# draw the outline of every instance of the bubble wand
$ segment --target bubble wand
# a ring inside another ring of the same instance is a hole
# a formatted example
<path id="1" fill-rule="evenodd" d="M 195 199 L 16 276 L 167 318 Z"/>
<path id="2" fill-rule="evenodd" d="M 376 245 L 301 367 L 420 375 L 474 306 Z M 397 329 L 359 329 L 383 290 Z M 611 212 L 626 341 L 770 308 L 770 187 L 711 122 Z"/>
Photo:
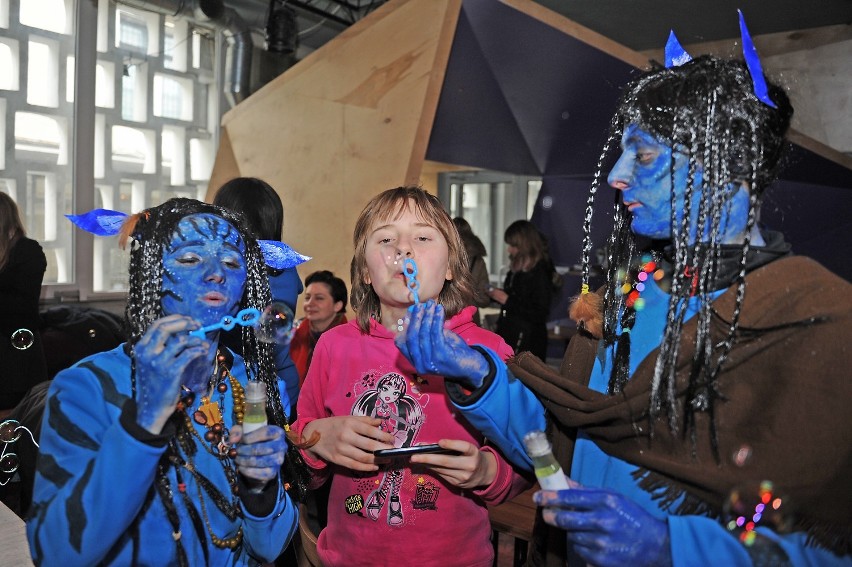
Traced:
<path id="1" fill-rule="evenodd" d="M 232 330 L 235 325 L 246 326 L 253 326 L 260 320 L 261 314 L 259 310 L 250 306 L 240 311 L 234 316 L 226 315 L 218 322 L 190 332 L 190 336 L 205 337 L 206 333 L 212 331 L 221 329 L 227 331 Z"/>
<path id="2" fill-rule="evenodd" d="M 416 278 L 418 271 L 417 265 L 413 259 L 406 257 L 403 261 L 403 273 L 407 281 L 407 287 L 412 294 L 413 302 L 415 305 L 419 303 L 419 291 L 420 285 Z"/>
<path id="3" fill-rule="evenodd" d="M 261 342 L 273 344 L 288 344 L 292 337 L 294 315 L 291 310 L 284 302 L 272 302 L 262 312 L 256 308 L 252 307 L 245 308 L 233 316 L 227 315 L 222 317 L 220 321 L 190 332 L 191 336 L 204 338 L 207 332 L 221 330 L 230 331 L 237 325 L 245 327 L 255 327 L 255 337 Z"/>

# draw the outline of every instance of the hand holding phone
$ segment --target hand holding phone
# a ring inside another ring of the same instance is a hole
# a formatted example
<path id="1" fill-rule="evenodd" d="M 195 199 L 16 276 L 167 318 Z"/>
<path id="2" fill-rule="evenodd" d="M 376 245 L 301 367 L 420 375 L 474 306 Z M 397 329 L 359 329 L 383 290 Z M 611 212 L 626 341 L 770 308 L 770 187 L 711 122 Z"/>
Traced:
<path id="1" fill-rule="evenodd" d="M 436 443 L 432 444 L 416 445 L 413 446 L 388 449 L 381 449 L 374 451 L 374 456 L 379 457 L 394 458 L 407 457 L 415 454 L 426 453 L 434 453 L 454 455 L 460 455 L 458 451 L 444 448 Z"/>

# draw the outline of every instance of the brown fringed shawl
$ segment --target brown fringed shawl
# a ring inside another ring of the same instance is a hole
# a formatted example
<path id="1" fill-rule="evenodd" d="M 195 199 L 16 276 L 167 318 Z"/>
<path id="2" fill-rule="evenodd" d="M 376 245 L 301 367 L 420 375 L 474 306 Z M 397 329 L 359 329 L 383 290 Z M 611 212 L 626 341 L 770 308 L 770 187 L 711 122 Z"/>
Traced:
<path id="1" fill-rule="evenodd" d="M 811 540 L 842 555 L 852 552 L 852 402 L 852 285 L 805 257 L 790 257 L 773 262 L 748 274 L 744 306 L 736 342 L 718 380 L 721 398 L 716 404 L 715 424 L 718 434 L 718 460 L 711 451 L 709 414 L 697 413 L 693 441 L 682 429 L 672 434 L 663 415 L 654 425 L 653 438 L 649 435 L 648 406 L 657 349 L 643 360 L 621 394 L 610 396 L 586 388 L 599 342 L 582 334 L 571 339 L 560 374 L 526 352 L 509 362 L 509 369 L 541 398 L 549 413 L 556 452 L 566 470 L 570 467 L 576 428 L 582 428 L 604 452 L 636 465 L 640 485 L 651 492 L 665 486 L 661 507 L 684 495 L 684 502 L 672 513 L 718 516 L 733 487 L 752 481 L 771 480 L 797 511 L 796 530 L 806 530 Z M 735 286 L 715 300 L 714 345 L 723 340 L 734 305 Z M 678 362 L 678 393 L 681 406 L 694 345 L 683 343 Z M 750 457 L 738 467 L 733 456 L 743 448 L 751 451 Z M 685 323 L 683 336 L 694 336 L 695 320 Z"/>

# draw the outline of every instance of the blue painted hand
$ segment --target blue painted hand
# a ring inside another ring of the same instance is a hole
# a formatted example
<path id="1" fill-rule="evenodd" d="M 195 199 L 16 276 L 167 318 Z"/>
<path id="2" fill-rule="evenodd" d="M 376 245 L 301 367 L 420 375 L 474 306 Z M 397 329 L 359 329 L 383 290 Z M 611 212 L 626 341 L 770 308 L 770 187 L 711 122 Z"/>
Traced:
<path id="1" fill-rule="evenodd" d="M 566 490 L 538 492 L 534 497 L 535 503 L 544 507 L 543 518 L 546 523 L 565 530 L 569 546 L 588 563 L 601 567 L 629 565 L 637 567 L 667 566 L 672 564 L 669 542 L 668 528 L 665 521 L 655 518 L 631 500 L 616 492 L 600 489 L 577 487 Z"/>
<path id="2" fill-rule="evenodd" d="M 229 441 L 236 445 L 237 451 L 235 461 L 240 474 L 249 479 L 262 482 L 269 482 L 277 477 L 281 466 L 284 462 L 287 450 L 287 444 L 284 430 L 278 426 L 269 425 L 243 435 L 242 426 L 234 426 L 231 430 Z"/>
<path id="3" fill-rule="evenodd" d="M 456 333 L 444 328 L 444 309 L 433 300 L 409 307 L 409 321 L 405 332 L 397 336 L 396 343 L 401 352 L 414 366 L 419 373 L 441 375 L 447 380 L 457 382 L 469 388 L 478 388 L 490 369 L 485 356 L 465 343 Z"/>
<path id="4" fill-rule="evenodd" d="M 216 348 L 205 338 L 190 335 L 189 331 L 199 328 L 198 323 L 189 317 L 178 315 L 169 315 L 153 322 L 135 347 L 137 395 L 137 423 L 153 434 L 159 434 L 168 418 L 173 413 L 183 385 L 195 392 L 200 392 L 211 378 L 211 349 Z"/>

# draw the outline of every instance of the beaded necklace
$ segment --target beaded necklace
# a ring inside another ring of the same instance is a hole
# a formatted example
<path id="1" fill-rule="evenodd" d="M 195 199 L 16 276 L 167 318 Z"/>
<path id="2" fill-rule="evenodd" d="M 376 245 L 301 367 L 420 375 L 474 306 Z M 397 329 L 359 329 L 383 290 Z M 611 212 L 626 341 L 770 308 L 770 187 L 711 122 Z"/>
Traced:
<path id="1" fill-rule="evenodd" d="M 645 290 L 646 285 L 652 280 L 658 282 L 658 286 L 665 276 L 665 272 L 655 259 L 653 255 L 649 254 L 643 254 L 640 259 L 638 269 L 634 274 L 628 274 L 626 270 L 622 269 L 618 270 L 618 279 L 622 282 L 621 286 L 616 289 L 616 294 L 624 297 L 625 307 L 633 309 L 640 312 L 645 307 L 645 299 L 641 297 L 641 293 Z"/>
<path id="2" fill-rule="evenodd" d="M 604 336 L 611 337 L 609 344 L 616 343 L 607 392 L 612 395 L 620 392 L 629 379 L 629 363 L 631 343 L 630 336 L 638 312 L 643 310 L 645 306 L 645 299 L 641 297 L 642 293 L 652 281 L 656 281 L 658 286 L 665 283 L 665 270 L 660 266 L 660 262 L 654 255 L 647 253 L 640 257 L 638 265 L 633 264 L 629 270 L 621 268 L 616 272 L 617 281 L 622 283 L 615 287 L 616 301 L 624 302 L 620 310 L 620 333 L 616 342 L 612 323 L 607 322 Z"/>
<path id="3" fill-rule="evenodd" d="M 225 397 L 230 383 L 232 395 L 234 423 L 242 424 L 245 410 L 245 391 L 237 379 L 230 373 L 226 357 L 217 350 L 215 370 L 211 382 L 215 382 L 215 389 L 219 395 L 218 403 L 212 402 L 209 396 L 202 396 L 199 408 L 193 414 L 193 421 L 208 428 L 202 437 L 193 424 L 186 410 L 194 400 L 194 395 L 189 404 L 185 404 L 182 412 L 184 431 L 179 431 L 178 436 L 179 442 L 186 431 L 210 454 L 219 459 L 231 490 L 232 497 L 231 502 L 205 477 L 196 470 L 194 463 L 194 441 L 193 448 L 188 448 L 189 442 L 180 444 L 185 446 L 186 460 L 176 460 L 172 463 L 178 473 L 181 467 L 190 472 L 195 479 L 201 511 L 205 526 L 212 542 L 216 547 L 234 549 L 239 546 L 242 540 L 242 526 L 232 538 L 219 538 L 212 529 L 204 496 L 205 493 L 221 512 L 232 522 L 240 515 L 239 501 L 237 497 L 237 476 L 232 461 L 236 456 L 236 449 L 226 442 L 228 431 L 221 416 L 225 413 Z M 178 488 L 185 491 L 184 485 Z"/>
<path id="4" fill-rule="evenodd" d="M 217 509 L 231 521 L 242 515 L 237 494 L 237 474 L 232 462 L 236 455 L 236 449 L 227 443 L 228 430 L 222 417 L 225 413 L 225 395 L 231 385 L 234 423 L 242 424 L 245 407 L 245 391 L 237 379 L 231 374 L 226 356 L 217 351 L 213 374 L 211 378 L 208 392 L 214 389 L 219 395 L 218 403 L 211 401 L 210 396 L 202 396 L 200 405 L 191 419 L 187 412 L 195 403 L 195 393 L 185 390 L 171 418 L 176 426 L 176 435 L 171 440 L 158 468 L 158 476 L 155 487 L 166 510 L 168 520 L 172 527 L 179 565 L 187 565 L 187 557 L 181 541 L 182 535 L 173 492 L 167 473 L 169 467 L 174 468 L 178 492 L 191 520 L 205 556 L 208 561 L 205 530 L 214 546 L 219 548 L 236 549 L 242 544 L 243 530 L 241 525 L 233 537 L 223 538 L 214 534 L 210 521 L 205 495 L 214 503 Z M 195 457 L 199 445 L 208 453 L 219 460 L 228 483 L 231 494 L 230 499 L 195 467 Z M 195 479 L 201 516 L 187 493 L 182 471 L 187 471 Z M 203 436 L 198 431 L 192 421 L 207 428 Z"/>

